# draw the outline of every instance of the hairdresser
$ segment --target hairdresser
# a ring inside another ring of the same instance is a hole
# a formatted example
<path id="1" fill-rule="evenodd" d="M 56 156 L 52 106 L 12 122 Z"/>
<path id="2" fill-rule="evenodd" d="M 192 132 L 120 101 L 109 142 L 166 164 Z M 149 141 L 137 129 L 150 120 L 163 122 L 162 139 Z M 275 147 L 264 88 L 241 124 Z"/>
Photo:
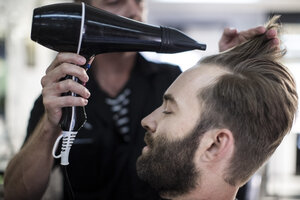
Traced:
<path id="1" fill-rule="evenodd" d="M 181 72 L 178 66 L 172 66 L 168 64 L 159 64 L 148 61 L 138 53 L 131 52 L 113 53 L 97 55 L 91 68 L 85 76 L 79 75 L 83 69 L 77 66 L 84 64 L 86 60 L 81 56 L 70 53 L 59 53 L 46 71 L 46 75 L 42 78 L 41 83 L 43 88 L 42 94 L 36 101 L 31 113 L 25 142 L 21 150 L 10 162 L 5 173 L 4 191 L 6 199 L 41 199 L 47 187 L 52 168 L 56 164 L 51 153 L 55 141 L 61 132 L 59 122 L 62 113 L 60 108 L 75 104 L 79 106 L 86 106 L 88 120 L 78 133 L 70 153 L 68 171 L 70 181 L 75 194 L 75 199 L 128 200 L 152 200 L 159 199 L 158 194 L 146 183 L 138 178 L 136 172 L 136 161 L 144 145 L 144 137 L 145 131 L 140 124 L 140 120 L 161 104 L 163 93 Z M 93 6 L 136 20 L 143 21 L 144 1 L 140 0 L 93 0 L 84 2 Z M 220 52 L 266 31 L 262 26 L 242 32 L 230 29 L 225 29 L 219 44 Z M 60 81 L 67 74 L 77 76 L 82 82 L 87 82 L 86 89 L 71 81 Z M 73 91 L 82 97 L 62 97 L 61 94 L 68 91 Z M 276 32 L 270 30 L 269 36 L 276 38 Z M 64 199 L 69 199 L 68 193 L 64 192 Z"/>

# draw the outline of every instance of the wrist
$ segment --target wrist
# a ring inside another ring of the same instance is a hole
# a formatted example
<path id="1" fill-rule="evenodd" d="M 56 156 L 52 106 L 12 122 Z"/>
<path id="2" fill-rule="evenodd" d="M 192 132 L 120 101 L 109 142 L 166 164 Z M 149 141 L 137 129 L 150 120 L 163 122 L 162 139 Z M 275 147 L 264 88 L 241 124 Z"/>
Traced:
<path id="1" fill-rule="evenodd" d="M 61 133 L 61 127 L 60 129 L 59 125 L 55 125 L 49 121 L 46 115 L 46 113 L 41 120 L 40 125 L 41 135 L 44 140 L 53 141 L 53 144 L 56 139 Z"/>

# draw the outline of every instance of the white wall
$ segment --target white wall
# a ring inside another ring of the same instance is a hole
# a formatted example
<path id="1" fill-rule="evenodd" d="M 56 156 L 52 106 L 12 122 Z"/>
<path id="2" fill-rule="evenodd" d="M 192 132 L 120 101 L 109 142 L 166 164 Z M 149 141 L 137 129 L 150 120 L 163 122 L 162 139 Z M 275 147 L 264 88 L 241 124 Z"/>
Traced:
<path id="1" fill-rule="evenodd" d="M 6 106 L 6 121 L 7 129 L 12 139 L 12 142 L 15 150 L 19 149 L 20 145 L 22 144 L 25 133 L 29 115 L 34 99 L 36 99 L 41 90 L 40 79 L 44 74 L 45 70 L 50 63 L 53 57 L 53 52 L 31 41 L 30 36 L 32 17 L 33 8 L 39 5 L 36 1 L 28 1 L 19 1 L 18 4 L 9 5 L 13 11 L 8 19 L 6 37 L 7 57 L 6 64 L 8 68 Z M 33 55 L 33 65 L 29 65 L 28 60 L 30 55 Z M 32 50 L 34 54 L 30 54 Z M 8 1 L 8 2 L 12 3 L 12 1 Z"/>

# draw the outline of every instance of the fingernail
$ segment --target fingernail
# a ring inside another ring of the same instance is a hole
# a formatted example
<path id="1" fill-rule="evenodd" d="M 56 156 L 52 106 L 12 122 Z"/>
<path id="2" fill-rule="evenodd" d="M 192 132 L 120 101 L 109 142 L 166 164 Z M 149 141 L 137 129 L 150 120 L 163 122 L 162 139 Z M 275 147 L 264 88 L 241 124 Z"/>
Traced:
<path id="1" fill-rule="evenodd" d="M 79 57 L 79 62 L 83 64 L 85 63 L 85 58 L 83 57 Z"/>
<path id="2" fill-rule="evenodd" d="M 88 100 L 86 99 L 84 99 L 84 104 L 87 105 L 88 104 Z"/>

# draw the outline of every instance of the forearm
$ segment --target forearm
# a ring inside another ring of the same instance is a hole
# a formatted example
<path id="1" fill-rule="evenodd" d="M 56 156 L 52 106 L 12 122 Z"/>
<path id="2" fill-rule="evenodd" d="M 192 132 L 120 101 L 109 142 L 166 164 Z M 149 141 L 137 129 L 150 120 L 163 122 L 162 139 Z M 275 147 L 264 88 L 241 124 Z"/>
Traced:
<path id="1" fill-rule="evenodd" d="M 22 149 L 10 162 L 5 172 L 4 183 L 4 191 L 5 199 L 9 200 L 12 199 L 40 199 L 47 187 L 48 182 L 50 173 L 53 165 L 53 159 L 51 154 L 53 145 L 60 131 L 58 127 L 54 127 L 50 125 L 47 121 L 45 117 L 43 118 L 35 130 L 33 134 Z"/>

